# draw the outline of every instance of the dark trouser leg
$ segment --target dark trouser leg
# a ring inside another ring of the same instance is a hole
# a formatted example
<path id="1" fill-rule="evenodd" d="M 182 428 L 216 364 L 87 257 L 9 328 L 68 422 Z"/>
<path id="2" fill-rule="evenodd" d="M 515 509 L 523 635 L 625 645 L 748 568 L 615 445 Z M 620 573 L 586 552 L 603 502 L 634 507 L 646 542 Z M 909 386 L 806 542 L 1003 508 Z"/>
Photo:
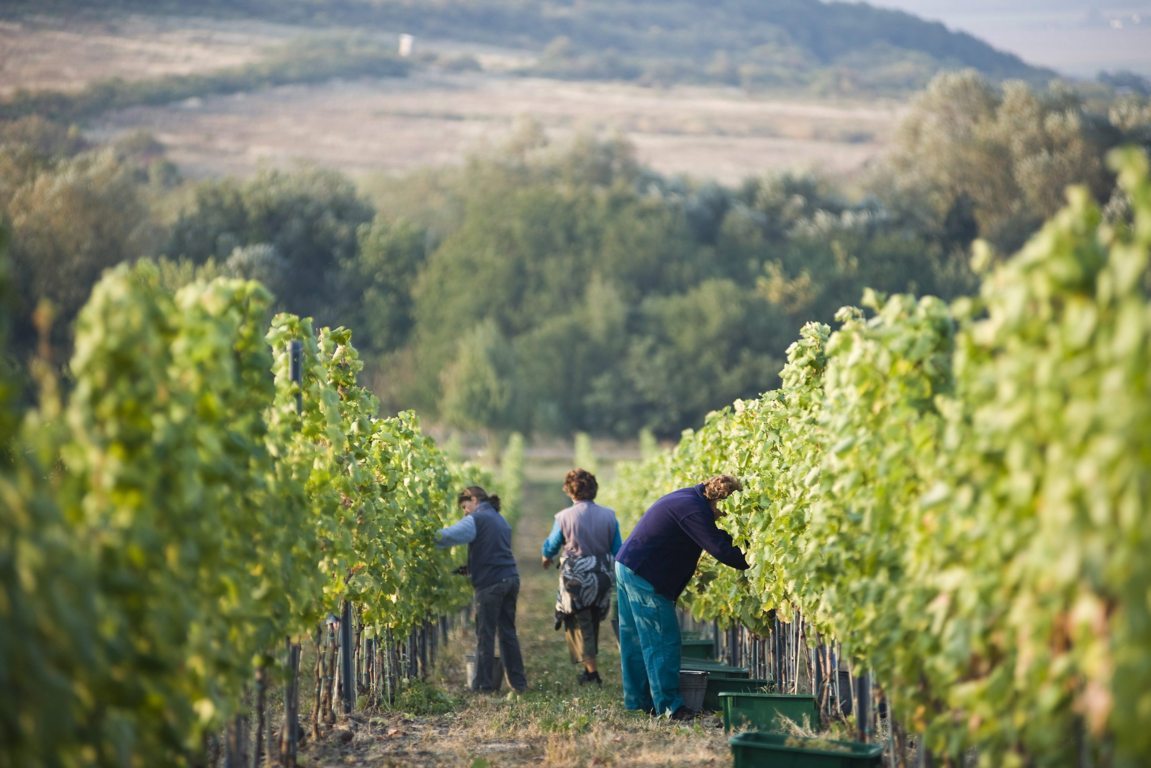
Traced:
<path id="1" fill-rule="evenodd" d="M 518 692 L 527 689 L 527 680 L 521 651 L 518 641 L 515 624 L 518 595 L 520 584 L 518 579 L 502 582 L 503 591 L 499 613 L 498 628 L 501 654 L 509 684 Z"/>
<path id="2" fill-rule="evenodd" d="M 491 679 L 494 665 L 494 649 L 496 632 L 499 620 L 502 592 L 499 584 L 475 591 L 476 670 L 475 678 L 469 682 L 473 691 L 494 690 L 488 684 Z"/>

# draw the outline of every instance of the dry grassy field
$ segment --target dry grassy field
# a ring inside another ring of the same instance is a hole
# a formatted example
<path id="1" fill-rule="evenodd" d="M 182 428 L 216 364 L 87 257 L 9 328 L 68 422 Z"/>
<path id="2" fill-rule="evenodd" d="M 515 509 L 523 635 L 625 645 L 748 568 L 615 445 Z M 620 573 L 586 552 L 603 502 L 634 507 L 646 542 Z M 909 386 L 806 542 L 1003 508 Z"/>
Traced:
<path id="1" fill-rule="evenodd" d="M 6 18 L 0 8 L 0 97 L 20 89 L 72 91 L 91 83 L 114 78 L 129 80 L 172 74 L 186 74 L 245 64 L 260 59 L 263 47 L 288 40 L 301 32 L 288 27 L 252 22 L 220 21 L 202 18 L 167 19 L 162 17 L 120 16 L 113 18 L 64 18 L 45 16 Z"/>
<path id="2" fill-rule="evenodd" d="M 510 134 L 521 120 L 535 120 L 557 141 L 579 132 L 626 137 L 635 147 L 640 161 L 660 172 L 735 183 L 747 177 L 786 170 L 821 172 L 833 177 L 850 177 L 883 151 L 903 107 L 896 102 L 849 103 L 753 97 L 737 89 L 647 88 L 625 84 L 552 81 L 517 77 L 508 70 L 528 55 L 518 51 L 485 49 L 446 41 L 416 40 L 416 51 L 447 57 L 466 52 L 481 62 L 483 72 L 455 73 L 421 65 L 408 78 L 332 82 L 318 86 L 291 86 L 231 96 L 197 99 L 157 108 L 136 108 L 106 115 L 85 129 L 90 138 L 103 142 L 141 129 L 150 132 L 166 145 L 171 158 L 189 177 L 247 175 L 264 165 L 287 167 L 302 163 L 334 168 L 353 176 L 377 173 L 403 173 L 423 166 L 455 163 Z M 210 70 L 255 61 L 269 48 L 311 31 L 264 23 L 136 16 L 113 19 L 0 18 L 0 95 L 19 88 L 68 90 L 111 77 L 133 78 Z M 389 45 L 399 34 L 378 33 Z"/>

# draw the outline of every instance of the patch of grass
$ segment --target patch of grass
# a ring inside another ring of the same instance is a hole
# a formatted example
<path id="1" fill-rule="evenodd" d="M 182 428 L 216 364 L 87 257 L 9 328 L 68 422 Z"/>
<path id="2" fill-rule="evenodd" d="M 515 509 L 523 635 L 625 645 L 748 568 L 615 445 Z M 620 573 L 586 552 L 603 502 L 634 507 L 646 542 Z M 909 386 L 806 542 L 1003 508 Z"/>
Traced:
<path id="1" fill-rule="evenodd" d="M 450 713 L 461 707 L 461 699 L 452 696 L 440 688 L 425 681 L 416 679 L 403 682 L 394 706 L 394 710 L 413 715 L 441 715 Z"/>

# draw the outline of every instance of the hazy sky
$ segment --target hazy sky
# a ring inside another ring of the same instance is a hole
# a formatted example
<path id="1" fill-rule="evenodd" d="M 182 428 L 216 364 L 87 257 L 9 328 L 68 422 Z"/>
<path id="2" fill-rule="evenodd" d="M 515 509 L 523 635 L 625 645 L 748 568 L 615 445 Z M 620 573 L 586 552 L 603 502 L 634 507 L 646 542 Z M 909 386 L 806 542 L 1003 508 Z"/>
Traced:
<path id="1" fill-rule="evenodd" d="M 1093 77 L 1101 71 L 1129 70 L 1151 78 L 1151 0 L 962 0 L 872 0 L 872 5 L 903 10 L 928 19 L 941 21 L 951 29 L 969 32 L 999 49 L 1015 53 L 1029 63 L 1049 67 L 1072 77 Z"/>

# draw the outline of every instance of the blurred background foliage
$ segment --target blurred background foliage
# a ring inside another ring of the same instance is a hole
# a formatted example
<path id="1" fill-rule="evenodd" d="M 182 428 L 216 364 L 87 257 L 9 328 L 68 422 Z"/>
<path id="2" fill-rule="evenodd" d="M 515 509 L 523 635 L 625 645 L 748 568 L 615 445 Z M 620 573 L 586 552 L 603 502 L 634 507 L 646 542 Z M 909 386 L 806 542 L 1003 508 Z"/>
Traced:
<path id="1" fill-rule="evenodd" d="M 1013 252 L 1064 202 L 1067 185 L 1080 183 L 1113 216 L 1126 208 L 1102 159 L 1115 146 L 1151 142 L 1151 107 L 1146 93 L 1130 87 L 1071 87 L 971 39 L 901 13 L 803 0 L 769 3 L 455 2 L 422 3 L 418 19 L 407 2 L 204 2 L 201 11 L 291 20 L 408 24 L 417 34 L 474 28 L 544 51 L 530 75 L 596 77 L 579 66 L 581 56 L 634 68 L 639 81 L 654 67 L 680 83 L 659 50 L 722 82 L 733 77 L 730 61 L 761 67 L 760 56 L 776 61 L 810 93 L 833 71 L 870 72 L 876 50 L 898 51 L 918 74 L 940 72 L 913 96 L 887 156 L 851 185 L 803 174 L 749 177 L 737 185 L 660 174 L 640 163 L 627 138 L 583 135 L 559 143 L 537 123 L 526 122 L 505 142 L 458 165 L 356 181 L 327 169 L 264 170 L 249 178 L 186 179 L 154 137 L 141 133 L 101 147 L 86 142 L 76 115 L 195 92 L 251 88 L 373 67 L 377 75 L 403 76 L 406 68 L 365 41 L 312 41 L 272 52 L 266 62 L 212 76 L 94 85 L 76 94 L 19 93 L 4 101 L 0 122 L 0 216 L 9 236 L 10 362 L 20 369 L 38 348 L 58 364 L 69 358 L 73 320 L 102 271 L 118 263 L 154 258 L 168 286 L 219 275 L 258 279 L 275 295 L 275 308 L 352 330 L 365 364 L 365 381 L 389 411 L 416 407 L 432 422 L 495 434 L 674 437 L 718 406 L 774 388 L 790 343 L 807 321 L 830 322 L 839 307 L 858 303 L 865 288 L 952 298 L 974 290 L 969 248 L 982 239 L 1001 257 Z M 47 0 L 45 11 L 57 6 L 98 12 L 96 4 Z M 140 3 L 121 0 L 103 11 L 139 10 Z M 705 44 L 700 29 L 728 30 Z"/>

